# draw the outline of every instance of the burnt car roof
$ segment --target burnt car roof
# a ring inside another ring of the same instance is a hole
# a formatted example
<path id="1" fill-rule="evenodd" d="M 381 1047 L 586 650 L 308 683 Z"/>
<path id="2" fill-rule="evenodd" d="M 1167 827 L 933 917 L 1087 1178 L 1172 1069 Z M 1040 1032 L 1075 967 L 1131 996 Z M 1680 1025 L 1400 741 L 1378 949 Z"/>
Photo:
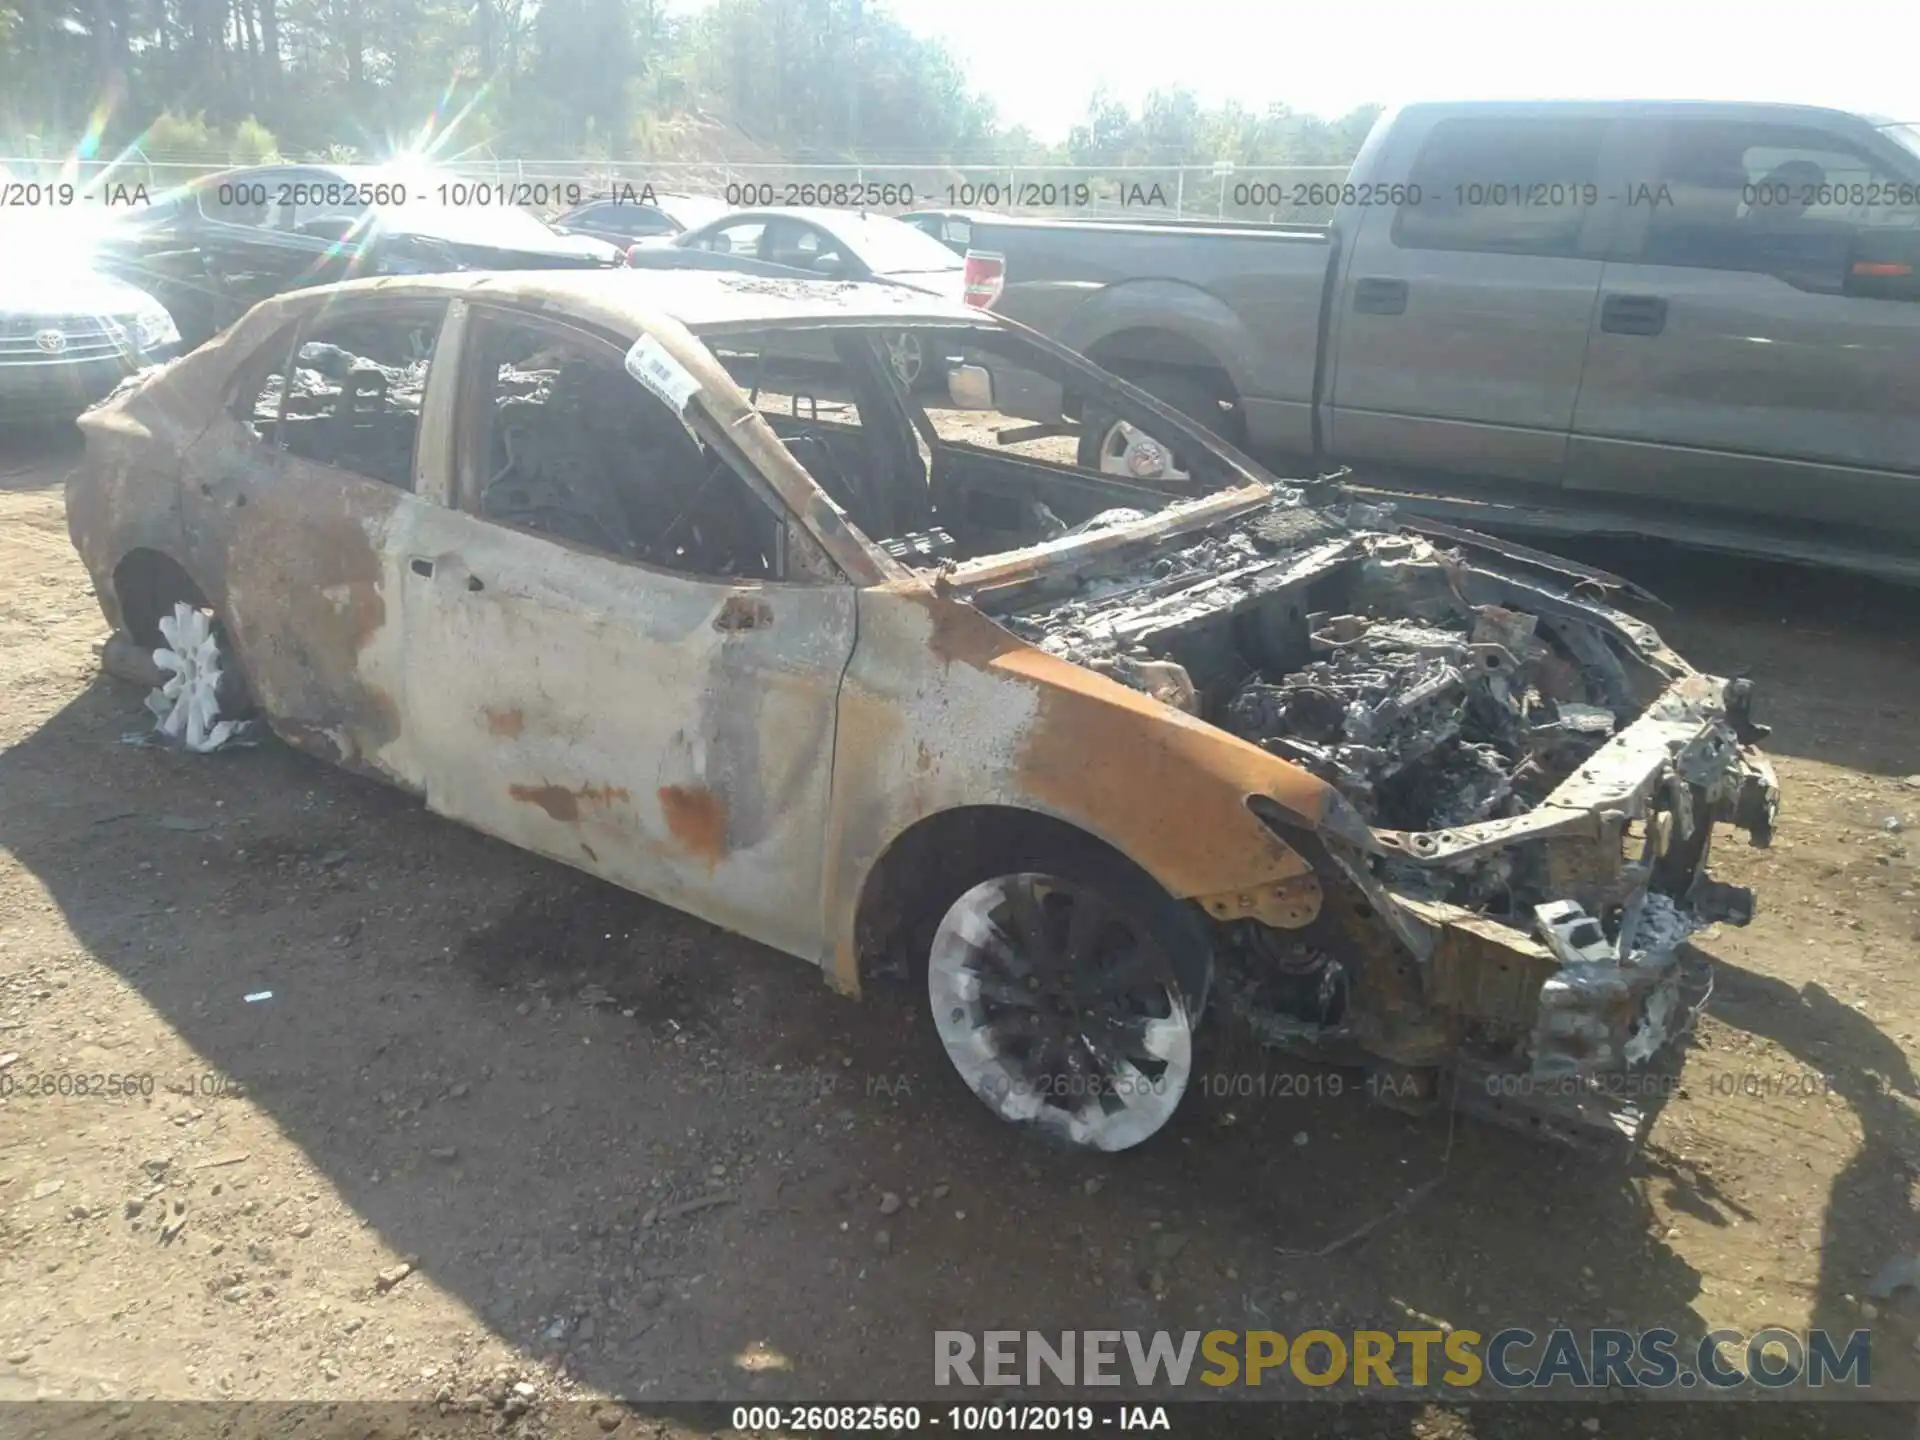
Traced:
<path id="1" fill-rule="evenodd" d="M 481 271 L 372 279 L 324 288 L 327 295 L 377 288 L 412 294 L 440 294 L 534 300 L 624 315 L 642 324 L 651 315 L 666 315 L 696 334 L 773 325 L 872 324 L 949 325 L 988 329 L 1001 322 L 975 309 L 912 288 L 883 283 L 775 278 L 709 270 L 612 270 L 487 272 Z"/>

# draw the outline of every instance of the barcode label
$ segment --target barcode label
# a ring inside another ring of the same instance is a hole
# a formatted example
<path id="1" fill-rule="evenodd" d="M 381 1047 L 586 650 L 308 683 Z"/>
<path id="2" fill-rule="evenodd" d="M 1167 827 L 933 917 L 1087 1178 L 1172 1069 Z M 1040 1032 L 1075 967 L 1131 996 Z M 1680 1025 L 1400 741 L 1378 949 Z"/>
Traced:
<path id="1" fill-rule="evenodd" d="M 692 396 L 699 388 L 699 381 L 666 351 L 657 339 L 649 335 L 641 337 L 626 353 L 624 365 L 628 373 L 679 413 L 684 411 Z"/>

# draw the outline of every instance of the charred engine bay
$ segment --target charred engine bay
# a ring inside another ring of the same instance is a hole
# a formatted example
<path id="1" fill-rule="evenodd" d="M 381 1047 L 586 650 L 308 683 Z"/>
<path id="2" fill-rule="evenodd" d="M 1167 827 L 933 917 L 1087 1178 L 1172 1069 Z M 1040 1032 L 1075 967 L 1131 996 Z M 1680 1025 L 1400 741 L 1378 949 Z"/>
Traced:
<path id="1" fill-rule="evenodd" d="M 1082 569 L 1041 597 L 1029 592 L 999 618 L 1031 643 L 1177 706 L 1312 772 L 1339 789 L 1378 830 L 1435 831 L 1522 814 L 1539 803 L 1640 712 L 1666 681 L 1651 630 L 1571 592 L 1570 578 L 1507 573 L 1475 565 L 1417 535 L 1382 530 L 1383 508 L 1355 504 L 1342 512 L 1278 503 L 1245 519 L 1166 543 L 1160 552 Z M 1464 870 L 1445 872 L 1386 861 L 1388 877 L 1404 892 L 1514 915 L 1541 897 L 1510 855 L 1497 853 Z"/>

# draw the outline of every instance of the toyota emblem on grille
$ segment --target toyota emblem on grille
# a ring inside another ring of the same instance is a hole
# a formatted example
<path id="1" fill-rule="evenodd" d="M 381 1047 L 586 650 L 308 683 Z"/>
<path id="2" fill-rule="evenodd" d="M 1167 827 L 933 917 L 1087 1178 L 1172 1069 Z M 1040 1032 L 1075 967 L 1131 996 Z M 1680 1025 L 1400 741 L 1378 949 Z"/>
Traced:
<path id="1" fill-rule="evenodd" d="M 62 330 L 49 328 L 38 331 L 34 337 L 36 346 L 42 351 L 49 354 L 60 354 L 66 349 L 67 340 Z"/>

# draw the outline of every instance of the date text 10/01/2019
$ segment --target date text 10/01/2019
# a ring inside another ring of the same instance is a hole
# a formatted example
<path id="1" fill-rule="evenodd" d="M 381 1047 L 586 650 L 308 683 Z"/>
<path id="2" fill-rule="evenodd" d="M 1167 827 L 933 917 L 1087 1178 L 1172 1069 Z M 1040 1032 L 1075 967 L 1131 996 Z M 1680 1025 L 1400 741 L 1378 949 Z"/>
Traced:
<path id="1" fill-rule="evenodd" d="M 912 207 L 922 202 L 937 203 L 944 197 L 946 207 L 973 210 L 1048 209 L 1082 209 L 1109 204 L 1124 208 L 1172 208 L 1175 196 L 1163 184 L 1134 182 L 1104 184 L 1084 180 L 1068 182 L 973 182 L 950 184 L 932 192 L 917 191 L 910 183 L 876 182 L 741 182 L 725 185 L 721 199 L 734 208 L 785 206 L 849 209 Z"/>

